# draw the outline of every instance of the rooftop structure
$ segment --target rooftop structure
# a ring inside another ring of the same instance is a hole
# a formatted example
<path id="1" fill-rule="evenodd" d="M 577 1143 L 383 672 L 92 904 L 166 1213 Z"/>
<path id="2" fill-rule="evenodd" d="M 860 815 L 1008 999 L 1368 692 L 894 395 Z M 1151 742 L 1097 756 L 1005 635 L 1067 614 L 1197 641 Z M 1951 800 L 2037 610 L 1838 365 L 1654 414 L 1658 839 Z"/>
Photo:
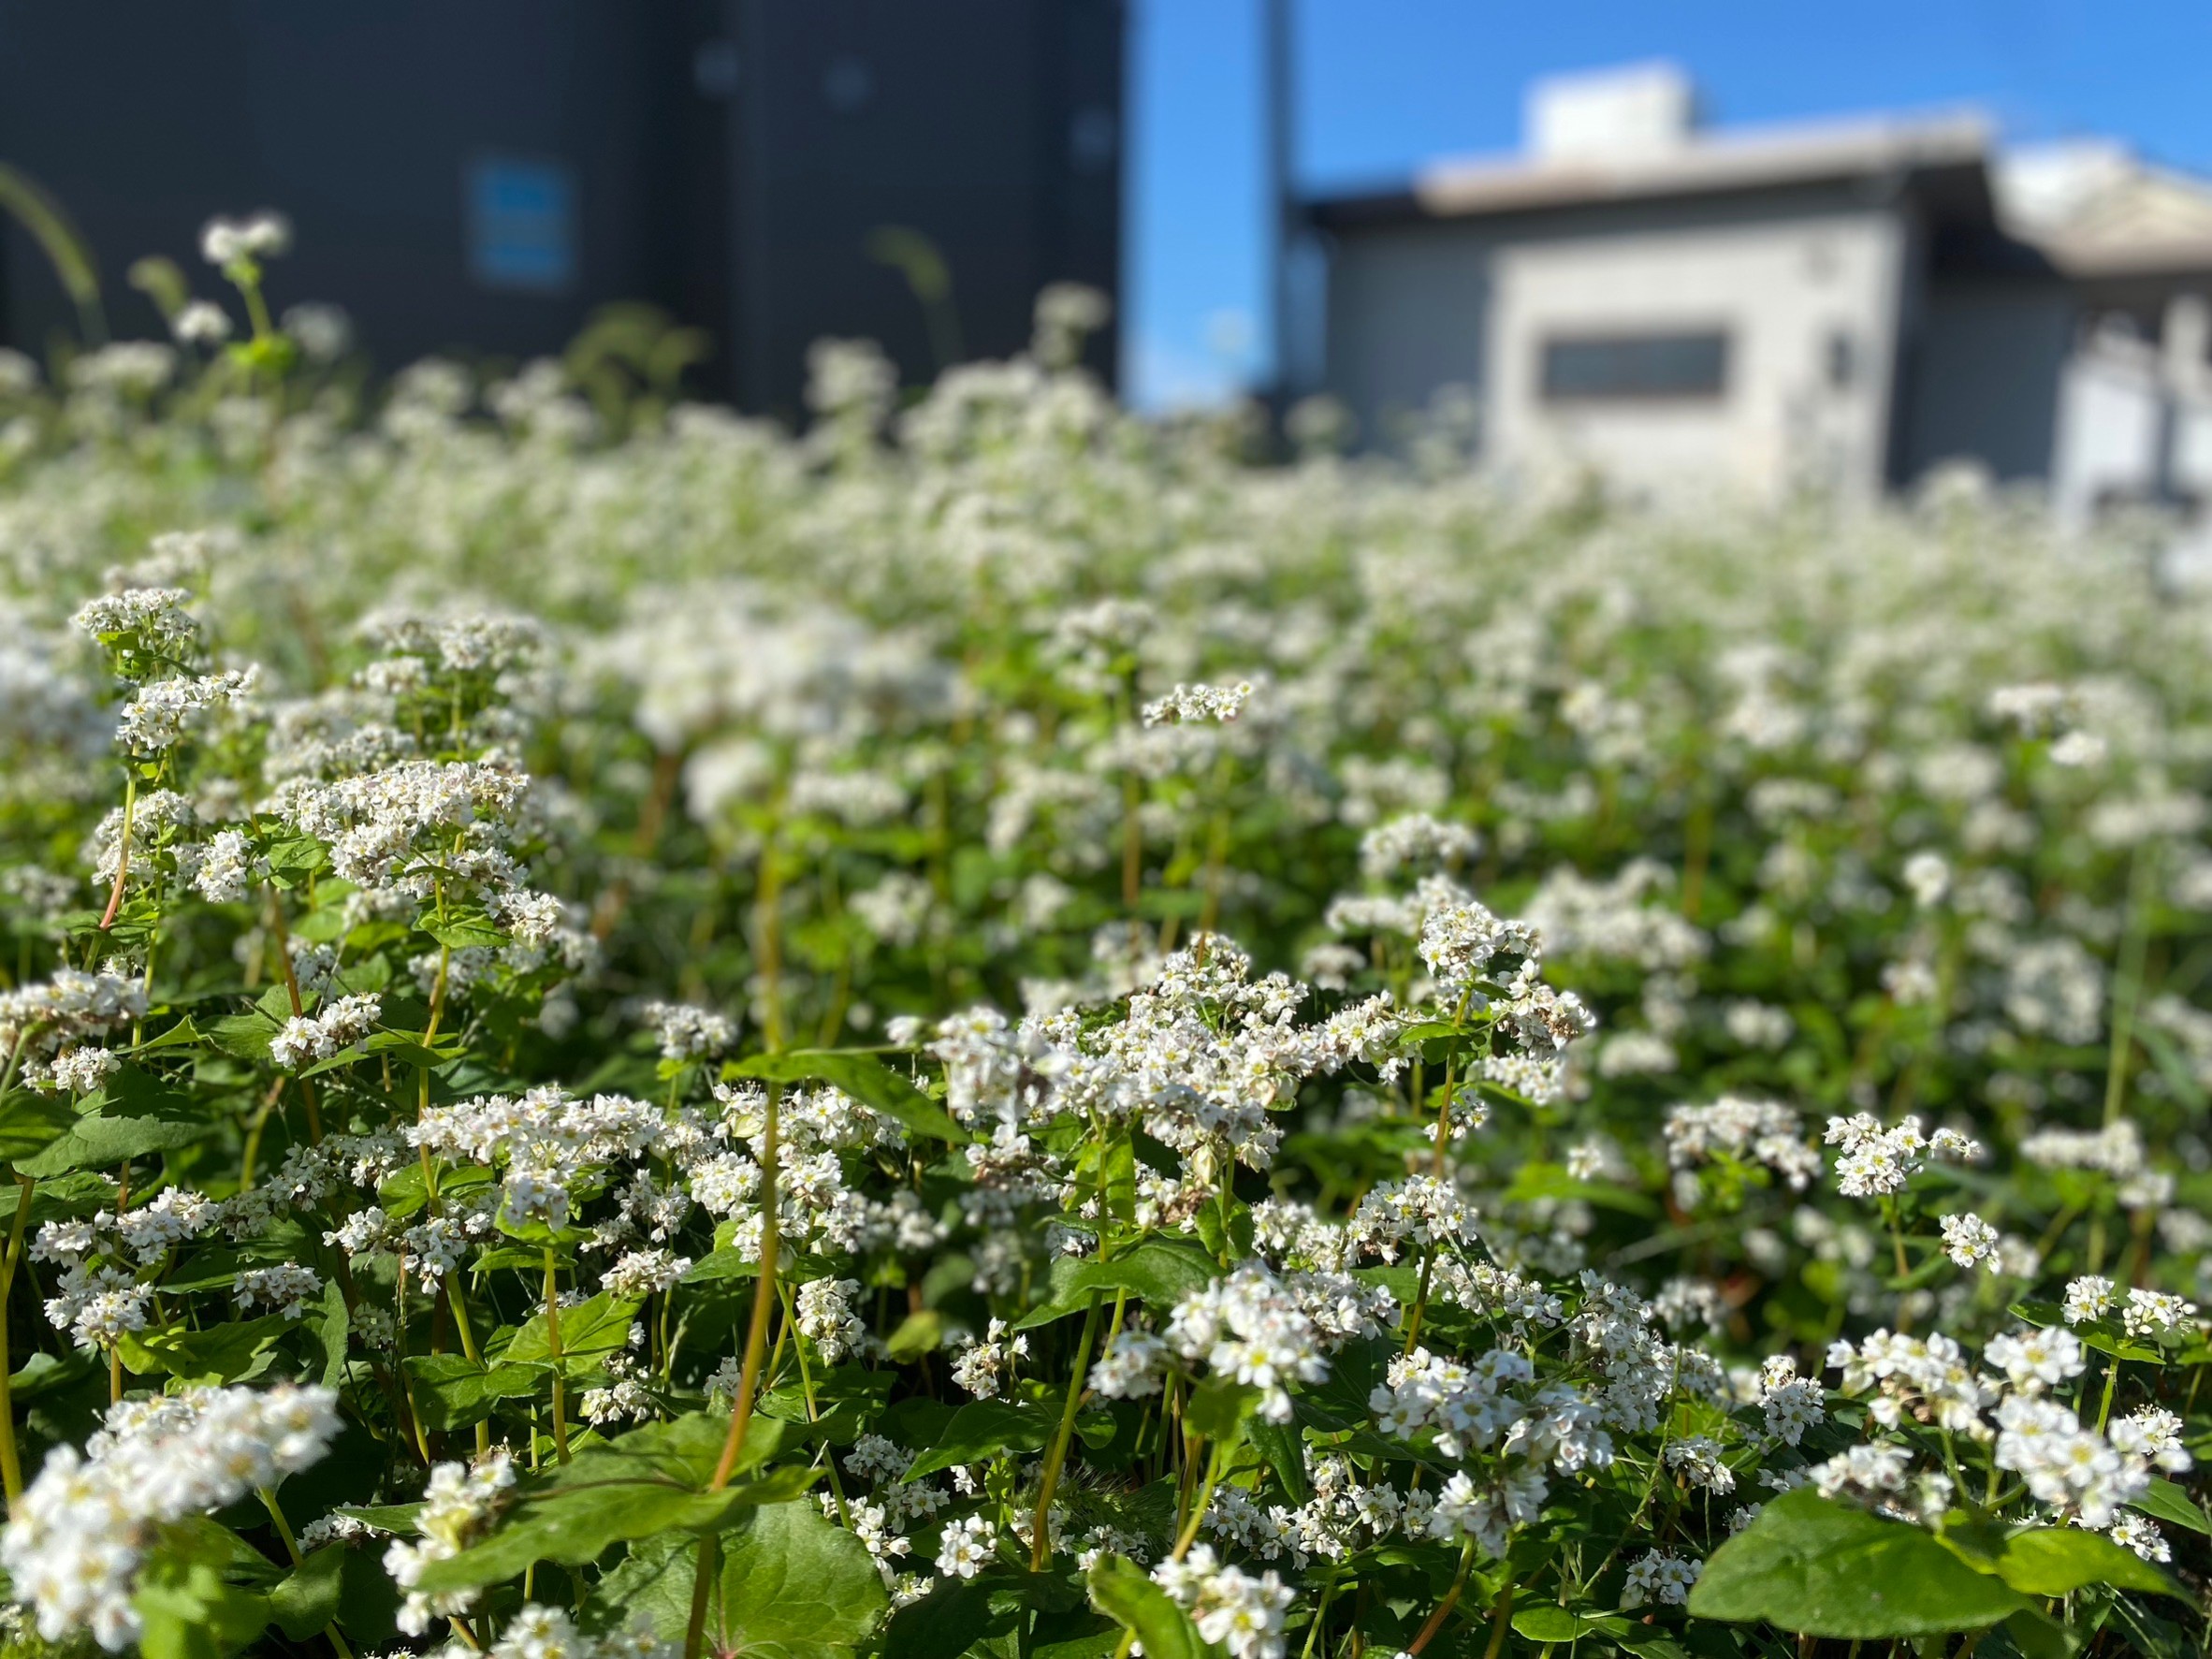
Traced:
<path id="1" fill-rule="evenodd" d="M 1971 109 L 1736 129 L 1701 125 L 1694 84 L 1671 65 L 1649 65 L 1541 81 L 1531 89 L 1521 152 L 1433 163 L 1400 187 L 1311 199 L 1303 215 L 1327 252 L 1328 290 L 1320 386 L 1344 400 L 1375 444 L 1450 386 L 1477 396 L 1483 463 L 1508 473 L 1554 466 L 1586 467 L 1633 490 L 1717 487 L 1771 496 L 1807 486 L 1866 492 L 1906 484 L 1943 460 L 1973 460 L 2000 478 L 2044 480 L 2063 510 L 2079 517 L 2118 499 L 2188 504 L 2212 490 L 2212 183 L 2147 164 L 2107 140 L 2008 152 Z"/>

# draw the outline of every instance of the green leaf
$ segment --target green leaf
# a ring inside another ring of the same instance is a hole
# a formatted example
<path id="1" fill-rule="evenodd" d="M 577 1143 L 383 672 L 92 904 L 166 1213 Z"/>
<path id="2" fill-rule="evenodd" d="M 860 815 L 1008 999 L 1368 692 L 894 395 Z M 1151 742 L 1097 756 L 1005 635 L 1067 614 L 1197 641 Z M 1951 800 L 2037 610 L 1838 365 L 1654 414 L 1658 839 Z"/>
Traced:
<path id="1" fill-rule="evenodd" d="M 2177 1483 L 2161 1477 L 2153 1477 L 2147 1492 L 2129 1506 L 2146 1515 L 2202 1535 L 2212 1535 L 2212 1520 L 2208 1520 L 2205 1511 Z"/>
<path id="2" fill-rule="evenodd" d="M 1537 1603 L 1516 1607 L 1511 1617 L 1511 1627 L 1518 1634 L 1531 1640 L 1546 1643 L 1571 1643 L 1601 1628 L 1597 1621 L 1578 1614 L 1555 1604 Z"/>
<path id="3" fill-rule="evenodd" d="M 2015 1589 L 2037 1596 L 2062 1596 L 2092 1583 L 2179 1596 L 2186 1592 L 2154 1565 L 2101 1535 L 2074 1527 L 2048 1527 L 2016 1534 L 2005 1540 L 1992 1565 L 1996 1574 Z"/>
<path id="4" fill-rule="evenodd" d="M 520 1506 L 490 1538 L 425 1569 L 417 1587 L 427 1594 L 440 1594 L 500 1582 L 544 1560 L 575 1566 L 593 1563 L 613 1544 L 669 1532 L 709 1533 L 725 1525 L 739 1511 L 764 1504 L 786 1505 L 812 1483 L 812 1470 L 786 1468 L 754 1481 L 709 1492 L 695 1491 L 664 1479 L 602 1481 L 575 1479 Z"/>
<path id="5" fill-rule="evenodd" d="M 697 1283 L 736 1278 L 757 1277 L 759 1271 L 758 1261 L 730 1247 L 720 1247 L 713 1250 L 695 1263 L 684 1276 L 683 1283 Z"/>
<path id="6" fill-rule="evenodd" d="M 77 1121 L 77 1113 L 65 1098 L 27 1089 L 10 1091 L 0 1102 L 0 1160 L 11 1163 L 30 1157 L 69 1130 Z"/>
<path id="7" fill-rule="evenodd" d="M 289 889 L 301 885 L 304 878 L 328 866 L 326 851 L 321 842 L 309 836 L 277 837 L 267 843 L 265 856 L 277 884 Z"/>
<path id="8" fill-rule="evenodd" d="M 821 1082 L 829 1084 L 918 1135 L 955 1144 L 966 1144 L 970 1136 L 937 1103 L 907 1079 L 867 1055 L 844 1051 L 805 1050 L 773 1055 L 760 1055 L 723 1068 L 724 1078 L 750 1078 L 774 1082 Z"/>
<path id="9" fill-rule="evenodd" d="M 281 1029 L 280 1023 L 258 1011 L 250 1013 L 226 1016 L 211 1023 L 205 1031 L 208 1041 L 220 1051 L 237 1057 L 253 1061 L 267 1061 L 271 1043 Z"/>
<path id="10" fill-rule="evenodd" d="M 1087 1580 L 1092 1604 L 1133 1633 L 1142 1643 L 1147 1659 L 1208 1659 L 1208 1652 L 1186 1613 L 1134 1564 L 1118 1555 L 1103 1555 L 1091 1568 Z"/>
<path id="11" fill-rule="evenodd" d="M 139 1647 L 144 1659 L 226 1659 L 253 1644 L 270 1619 L 269 1598 L 226 1583 L 217 1566 L 166 1547 L 150 1554 L 140 1572 L 132 1604 L 144 1624 Z"/>
<path id="12" fill-rule="evenodd" d="M 872 1371 L 857 1364 L 844 1364 L 813 1376 L 811 1403 L 803 1383 L 794 1381 L 768 1391 L 761 1401 L 760 1411 L 790 1425 L 790 1433 L 810 1440 L 825 1440 L 835 1445 L 851 1445 L 879 1413 L 896 1378 L 895 1373 Z"/>
<path id="13" fill-rule="evenodd" d="M 417 919 L 418 929 L 442 944 L 457 951 L 477 946 L 496 948 L 510 943 L 510 935 L 483 910 L 474 909 L 458 909 L 450 912 L 443 923 L 431 915 Z"/>
<path id="14" fill-rule="evenodd" d="M 359 1521 L 384 1532 L 405 1535 L 414 1532 L 415 1520 L 424 1506 L 420 1502 L 408 1504 L 342 1507 L 334 1512 Z"/>
<path id="15" fill-rule="evenodd" d="M 180 1327 L 126 1334 L 120 1346 L 125 1363 L 137 1375 L 166 1373 L 186 1382 L 229 1384 L 257 1374 L 266 1367 L 263 1358 L 296 1324 L 278 1314 L 235 1323 L 211 1325 L 196 1332 Z"/>
<path id="16" fill-rule="evenodd" d="M 827 1659 L 853 1649 L 873 1635 L 888 1608 L 888 1597 L 868 1550 L 853 1535 L 825 1519 L 812 1502 L 781 1504 L 755 1508 L 741 1527 L 721 1536 L 717 1615 L 723 1652 L 770 1653 L 780 1659 Z"/>
<path id="17" fill-rule="evenodd" d="M 65 1132 L 35 1156 L 19 1160 L 17 1167 L 22 1172 L 40 1179 L 81 1168 L 98 1168 L 193 1143 L 212 1134 L 218 1126 L 209 1109 L 146 1073 L 124 1066 L 109 1076 L 100 1090 L 86 1098 L 84 1109 Z"/>
<path id="18" fill-rule="evenodd" d="M 343 1544 L 334 1543 L 312 1553 L 269 1593 L 269 1602 L 272 1620 L 288 1638 L 303 1642 L 324 1629 L 337 1614 L 347 1550 Z"/>
<path id="19" fill-rule="evenodd" d="M 608 1354 L 623 1350 L 628 1345 L 630 1326 L 640 1303 L 603 1292 L 575 1306 L 559 1310 L 561 1369 L 569 1372 L 592 1368 Z M 496 1358 L 505 1363 L 554 1364 L 551 1335 L 546 1313 L 543 1309 L 517 1330 L 513 1338 Z"/>
<path id="20" fill-rule="evenodd" d="M 1302 1436 L 1295 1422 L 1275 1423 L 1256 1418 L 1247 1424 L 1246 1434 L 1275 1475 L 1295 1507 L 1303 1506 L 1310 1498 L 1305 1477 Z"/>
<path id="21" fill-rule="evenodd" d="M 994 1615 L 989 1584 L 940 1577 L 932 1581 L 928 1593 L 920 1600 L 896 1610 L 885 1627 L 880 1659 L 960 1659 L 994 1631 L 994 1625 L 1010 1627 L 1021 1611 L 1011 1609 Z"/>
<path id="22" fill-rule="evenodd" d="M 203 1040 L 203 1034 L 198 1030 L 190 1015 L 183 1015 L 172 1026 L 159 1034 L 122 1052 L 136 1055 L 178 1046 L 189 1046 Z"/>
<path id="23" fill-rule="evenodd" d="M 341 1283 L 333 1278 L 324 1288 L 322 1316 L 313 1323 L 314 1333 L 323 1350 L 324 1365 L 321 1380 L 322 1386 L 336 1388 L 345 1374 L 351 1321 Z"/>
<path id="24" fill-rule="evenodd" d="M 812 1503 L 786 1503 L 754 1508 L 720 1536 L 720 1564 L 708 1600 L 707 1632 L 710 1651 L 756 1653 L 779 1659 L 841 1659 L 874 1634 L 888 1602 L 867 1549 L 852 1535 L 822 1518 Z M 592 1601 L 618 1623 L 643 1618 L 663 1642 L 680 1642 L 686 1635 L 699 1551 L 695 1540 L 660 1537 L 638 1545 L 599 1583 Z"/>
<path id="25" fill-rule="evenodd" d="M 532 1397 L 546 1386 L 546 1374 L 538 1367 L 519 1364 L 485 1365 L 458 1355 L 410 1355 L 402 1363 L 414 1386 L 412 1392 L 417 1413 L 429 1429 L 446 1431 L 465 1427 L 489 1417 L 502 1400 Z"/>
<path id="26" fill-rule="evenodd" d="M 702 1492 L 710 1485 L 727 1438 L 730 1416 L 726 1411 L 702 1411 L 634 1430 L 618 1439 L 594 1445 L 548 1477 L 553 1484 L 568 1485 L 657 1479 Z M 743 1448 L 732 1470 L 733 1476 L 745 1474 L 772 1459 L 783 1447 L 786 1424 L 757 1414 L 749 1421 Z"/>
<path id="27" fill-rule="evenodd" d="M 1912 1637 L 1988 1626 L 2032 1607 L 2025 1597 L 1997 1579 L 1976 1571 L 1953 1550 L 1916 1525 L 1883 1519 L 1799 1488 L 1768 1503 L 1748 1528 L 1724 1543 L 1710 1558 L 1688 1601 L 1693 1616 L 1730 1622 L 1768 1621 L 1788 1631 L 1855 1640 Z"/>
<path id="28" fill-rule="evenodd" d="M 2023 1611 L 2013 1614 L 2004 1621 L 2003 1628 L 2026 1659 L 2071 1659 L 2079 1644 L 2065 1629 L 2039 1612 Z"/>
<path id="29" fill-rule="evenodd" d="M 985 1461 L 1003 1452 L 1041 1451 L 1056 1423 L 1052 1413 L 1002 1401 L 974 1401 L 957 1409 L 934 1447 L 917 1456 L 904 1477 L 909 1480 L 956 1465 Z"/>
<path id="30" fill-rule="evenodd" d="M 1127 1292 L 1163 1310 L 1188 1294 L 1202 1289 L 1220 1273 L 1213 1258 L 1194 1241 L 1148 1235 L 1126 1251 L 1107 1260 L 1060 1256 L 1052 1263 L 1047 1301 L 1014 1323 L 1014 1330 L 1027 1330 L 1087 1309 L 1093 1292 Z"/>
<path id="31" fill-rule="evenodd" d="M 1262 1390 L 1250 1385 L 1237 1383 L 1231 1377 L 1215 1375 L 1201 1380 L 1192 1390 L 1183 1416 L 1186 1428 L 1218 1443 L 1234 1444 L 1242 1440 L 1244 1425 L 1254 1417 L 1262 1397 Z"/>
<path id="32" fill-rule="evenodd" d="M 1521 1165 L 1503 1201 L 1511 1203 L 1527 1203 L 1542 1201 L 1574 1201 L 1640 1216 L 1657 1216 L 1661 1206 L 1648 1195 L 1612 1184 L 1576 1180 L 1562 1165 L 1534 1162 Z"/>
<path id="33" fill-rule="evenodd" d="M 910 1361 L 942 1346 L 945 1323 L 943 1315 L 939 1310 L 924 1308 L 910 1314 L 894 1332 L 886 1344 L 887 1354 L 893 1361 L 903 1363 Z"/>

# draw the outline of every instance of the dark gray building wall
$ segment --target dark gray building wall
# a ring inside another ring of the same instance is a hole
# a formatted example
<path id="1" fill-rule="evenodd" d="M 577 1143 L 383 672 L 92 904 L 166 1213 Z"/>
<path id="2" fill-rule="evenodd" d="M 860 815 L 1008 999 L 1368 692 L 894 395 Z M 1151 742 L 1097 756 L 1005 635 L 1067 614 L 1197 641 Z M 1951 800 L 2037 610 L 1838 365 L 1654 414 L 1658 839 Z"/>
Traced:
<path id="1" fill-rule="evenodd" d="M 948 351 L 966 357 L 1006 356 L 1026 342 L 1033 299 L 1049 282 L 1072 279 L 1114 293 L 1120 255 L 1122 4 L 1114 0 L 737 0 L 741 62 L 775 66 L 769 76 L 745 76 L 735 143 L 740 203 L 734 290 L 738 387 L 747 405 L 781 410 L 797 405 L 807 343 L 824 335 L 867 333 L 887 347 L 910 381 L 927 378 Z M 951 330 L 933 324 L 901 271 L 870 254 L 870 240 L 884 230 L 918 231 L 941 257 L 950 281 Z M 1113 363 L 1112 338 L 1096 342 L 1098 367 Z"/>
<path id="2" fill-rule="evenodd" d="M 196 255 L 197 231 L 208 216 L 274 206 L 293 219 L 298 245 L 269 274 L 277 302 L 326 298 L 346 306 L 367 348 L 390 363 L 447 348 L 503 357 L 559 348 L 595 305 L 616 298 L 679 301 L 683 153 L 671 90 L 689 93 L 689 54 L 679 25 L 703 8 L 677 5 L 627 7 L 602 0 L 379 0 L 375 7 L 300 6 L 279 0 L 91 0 L 68 7 L 0 0 L 0 157 L 22 167 L 55 197 L 84 233 L 98 259 L 113 327 L 120 335 L 155 331 L 159 319 L 122 280 L 133 258 L 164 253 L 186 267 L 204 294 L 220 284 Z M 485 287 L 468 270 L 466 167 L 492 156 L 562 167 L 573 181 L 575 271 L 546 291 Z M 5 263 L 8 337 L 31 344 L 72 318 L 40 253 L 10 226 Z"/>
<path id="3" fill-rule="evenodd" d="M 2059 383 L 2074 342 L 2074 300 L 2061 282 L 2030 277 L 1936 275 L 1925 293 L 1912 349 L 1905 367 L 1895 482 L 1907 485 L 1942 461 L 1963 458 L 1981 461 L 2000 481 L 2048 479 L 2053 466 Z"/>
<path id="4" fill-rule="evenodd" d="M 1120 253 L 1123 0 L 386 0 L 357 7 L 283 0 L 0 0 L 0 155 L 43 184 L 82 230 L 97 259 L 114 333 L 156 333 L 159 320 L 123 275 L 145 253 L 176 257 L 207 295 L 218 281 L 196 258 L 197 230 L 208 216 L 275 206 L 294 220 L 298 247 L 269 273 L 273 301 L 334 300 L 353 313 L 362 344 L 387 368 L 436 350 L 507 358 L 560 350 L 599 304 L 644 299 L 707 330 L 719 351 L 702 381 L 757 408 L 795 412 L 807 344 L 825 333 L 882 340 L 911 381 L 934 371 L 938 356 L 921 307 L 898 273 L 870 255 L 870 233 L 894 225 L 923 233 L 944 256 L 964 355 L 1008 352 L 1026 339 L 1035 293 L 1063 277 L 1116 291 Z M 487 286 L 472 269 L 469 168 L 484 160 L 558 168 L 570 186 L 574 260 L 564 281 L 547 286 Z M 0 229 L 0 298 L 6 339 L 36 351 L 77 319 L 37 247 L 11 223 Z"/>

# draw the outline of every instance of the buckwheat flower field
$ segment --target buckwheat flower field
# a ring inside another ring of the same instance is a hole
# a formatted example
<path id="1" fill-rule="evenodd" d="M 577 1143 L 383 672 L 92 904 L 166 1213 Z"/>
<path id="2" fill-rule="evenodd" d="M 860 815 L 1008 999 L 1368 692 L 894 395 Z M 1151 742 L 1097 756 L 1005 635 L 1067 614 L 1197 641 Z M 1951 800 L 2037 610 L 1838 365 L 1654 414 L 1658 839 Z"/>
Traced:
<path id="1" fill-rule="evenodd" d="M 2203 1653 L 2212 1278 L 2212 605 L 2161 581 L 2147 539 L 2059 540 L 2029 506 L 1952 488 L 1895 506 L 1657 517 L 1488 488 L 1441 422 L 1400 462 L 1255 463 L 1237 420 L 1139 421 L 1070 365 L 1088 300 L 1048 294 L 1034 352 L 905 397 L 867 350 L 825 344 L 801 435 L 672 400 L 661 341 L 636 318 L 503 379 L 434 362 L 369 382 L 327 310 L 269 317 L 259 285 L 282 228 L 252 220 L 210 230 L 229 298 L 178 307 L 176 339 L 0 362 L 0 1406 L 9 1652 L 880 1659 L 1285 1659 Z"/>

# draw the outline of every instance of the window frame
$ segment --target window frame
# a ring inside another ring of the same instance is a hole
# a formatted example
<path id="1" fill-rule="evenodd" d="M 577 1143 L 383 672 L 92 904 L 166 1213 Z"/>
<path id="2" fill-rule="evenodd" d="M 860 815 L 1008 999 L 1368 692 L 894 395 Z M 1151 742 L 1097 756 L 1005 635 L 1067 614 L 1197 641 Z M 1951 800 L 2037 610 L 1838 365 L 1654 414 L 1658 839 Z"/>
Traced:
<path id="1" fill-rule="evenodd" d="M 1536 396 L 1546 405 L 1581 406 L 1615 404 L 1640 406 L 1681 404 L 1711 405 L 1727 400 L 1734 355 L 1732 330 L 1724 325 L 1703 324 L 1665 327 L 1583 329 L 1545 332 L 1536 341 Z M 1618 365 L 1608 384 L 1572 385 L 1574 376 L 1561 374 L 1558 357 L 1561 353 L 1611 353 L 1634 366 L 1635 354 L 1685 348 L 1710 354 L 1710 375 L 1670 376 L 1663 363 L 1623 372 Z"/>

